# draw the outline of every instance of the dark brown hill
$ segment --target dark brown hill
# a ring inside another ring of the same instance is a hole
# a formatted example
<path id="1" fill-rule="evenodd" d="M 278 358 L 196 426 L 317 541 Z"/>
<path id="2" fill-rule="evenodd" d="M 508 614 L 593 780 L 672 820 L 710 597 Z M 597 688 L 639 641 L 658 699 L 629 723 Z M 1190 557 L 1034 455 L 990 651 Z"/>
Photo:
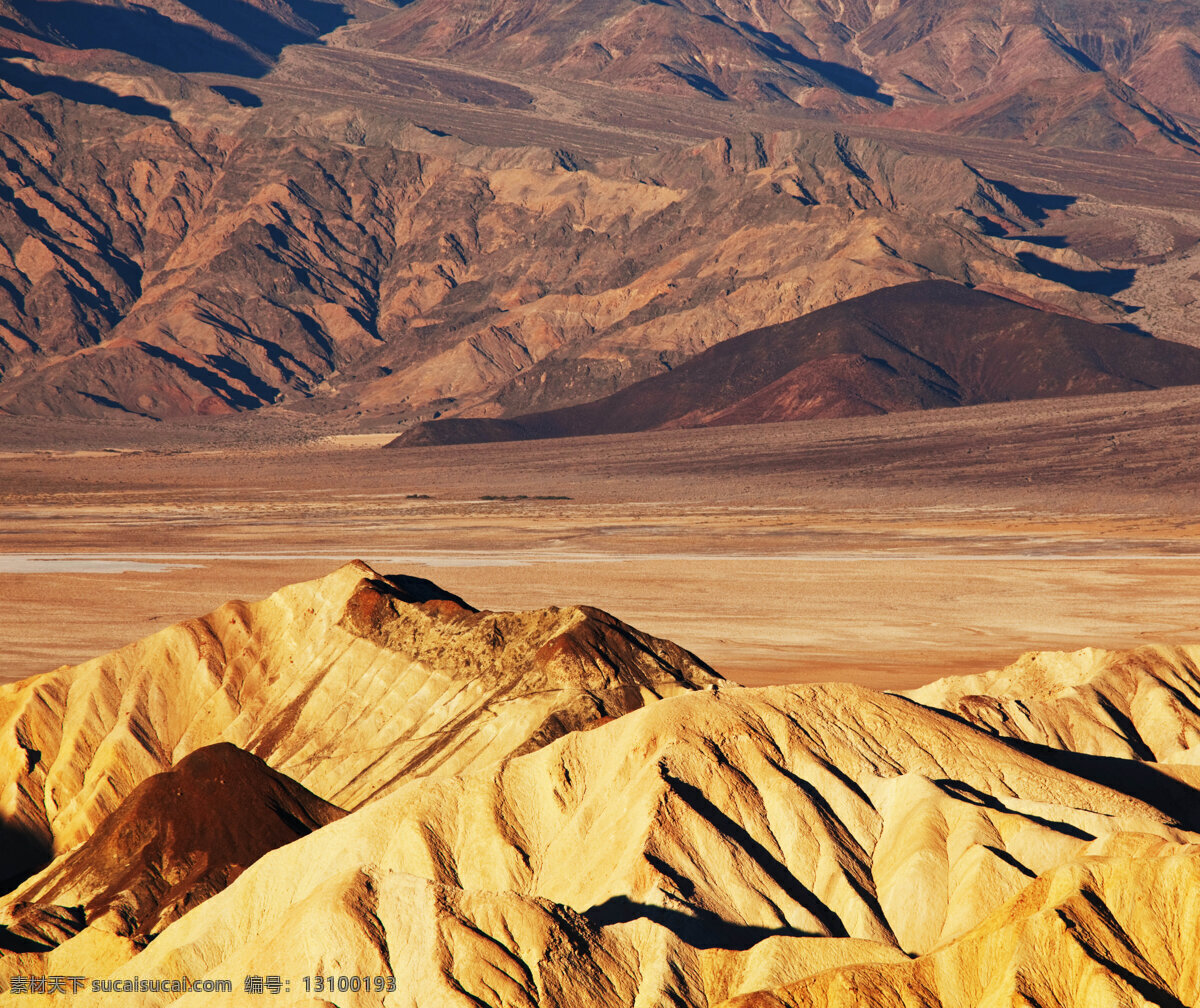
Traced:
<path id="1" fill-rule="evenodd" d="M 261 856 L 346 815 L 341 808 L 324 801 L 259 758 L 229 743 L 219 743 L 194 751 L 169 770 L 145 779 L 77 850 L 49 870 L 12 906 L 12 920 L 0 935 L 0 949 L 54 945 L 104 916 L 107 929 L 136 940 L 149 938 L 196 905 L 223 889 Z"/>
<path id="2" fill-rule="evenodd" d="M 973 289 L 941 281 L 922 281 L 870 293 L 784 323 L 743 334 L 710 348 L 671 371 L 644 380 L 594 402 L 506 419 L 457 418 L 419 423 L 392 443 L 398 446 L 528 439 L 628 432 L 673 427 L 752 423 L 875 414 L 941 407 L 1200 384 L 1200 350 L 1037 309 Z"/>

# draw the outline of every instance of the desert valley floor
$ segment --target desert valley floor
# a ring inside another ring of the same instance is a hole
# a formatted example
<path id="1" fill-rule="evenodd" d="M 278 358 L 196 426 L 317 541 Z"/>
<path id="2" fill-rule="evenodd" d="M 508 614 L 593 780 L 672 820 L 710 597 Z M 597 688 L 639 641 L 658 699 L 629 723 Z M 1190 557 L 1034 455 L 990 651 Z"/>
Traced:
<path id="1" fill-rule="evenodd" d="M 727 677 L 746 685 L 845 679 L 880 689 L 906 689 L 945 675 L 1003 667 L 1023 652 L 1200 640 L 1200 465 L 1194 451 L 1200 408 L 1194 390 L 1180 390 L 855 419 L 509 444 L 388 449 L 386 435 L 325 435 L 312 421 L 280 424 L 253 449 L 237 447 L 243 431 L 236 423 L 171 429 L 147 423 L 105 427 L 6 419 L 0 469 L 0 636 L 4 678 L 15 679 L 90 657 L 234 598 L 255 599 L 359 557 L 383 572 L 423 575 L 481 607 L 502 610 L 586 602 L 690 649 Z"/>

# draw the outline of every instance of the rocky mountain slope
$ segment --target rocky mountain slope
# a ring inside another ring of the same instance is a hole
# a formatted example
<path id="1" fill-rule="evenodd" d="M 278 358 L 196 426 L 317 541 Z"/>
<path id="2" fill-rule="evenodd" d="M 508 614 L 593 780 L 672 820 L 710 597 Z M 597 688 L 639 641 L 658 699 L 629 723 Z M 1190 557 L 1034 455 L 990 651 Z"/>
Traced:
<path id="1" fill-rule="evenodd" d="M 1026 245 L 994 236 L 1030 227 L 1037 202 L 1024 207 L 960 160 L 903 154 L 884 145 L 830 133 L 719 140 L 685 151 L 599 167 L 579 166 L 547 151 L 480 152 L 413 131 L 409 150 L 197 132 L 150 119 L 130 134 L 95 143 L 90 122 L 70 103 L 3 106 L 8 200 L 0 208 L 1 410 L 101 416 L 116 410 L 158 417 L 224 413 L 281 402 L 395 418 L 446 412 L 509 413 L 591 399 L 652 374 L 738 332 L 787 319 L 869 290 L 927 276 L 979 283 L 1107 321 L 1122 315 L 1105 297 L 1070 287 L 1071 270 L 1105 272 L 1073 253 L 1039 249 L 1035 261 L 1063 262 L 1060 274 L 1035 275 Z"/>
<path id="2" fill-rule="evenodd" d="M 1200 112 L 1200 16 L 1185 2 L 1084 3 L 1079 0 L 1006 0 L 1002 3 L 868 0 L 832 5 L 811 0 L 733 5 L 697 0 L 666 0 L 657 4 L 619 3 L 602 7 L 580 2 L 498 4 L 489 0 L 417 0 L 400 11 L 347 32 L 351 45 L 408 55 L 453 59 L 505 70 L 535 70 L 622 87 L 763 103 L 783 102 L 842 115 L 868 115 L 877 120 L 1091 149 L 1117 149 L 1133 145 L 1196 150 Z"/>
<path id="3" fill-rule="evenodd" d="M 324 66 L 323 47 L 367 63 L 371 90 L 388 77 L 392 58 L 449 64 L 494 76 L 469 101 L 506 104 L 532 101 L 516 78 L 537 76 L 713 102 L 789 107 L 1065 146 L 1195 151 L 1200 111 L 1200 18 L 1186 0 L 1086 3 L 1081 0 L 1012 0 L 990 5 L 975 0 L 947 9 L 935 0 L 867 0 L 846 4 L 762 2 L 749 7 L 693 0 L 597 5 L 571 0 L 496 4 L 493 0 L 416 0 L 410 3 L 308 0 L 242 2 L 235 10 L 211 3 L 35 2 L 12 0 L 0 5 L 0 25 L 13 55 L 42 65 L 9 62 L 0 68 L 0 80 L 26 91 L 48 89 L 146 112 L 156 91 L 188 90 L 187 75 L 218 74 L 250 83 L 216 85 L 231 101 L 261 101 L 252 82 L 265 76 L 296 84 L 300 68 Z M 147 95 L 121 95 L 107 86 L 118 81 Z M 391 82 L 399 95 L 412 94 L 403 72 Z"/>
<path id="4" fill-rule="evenodd" d="M 146 992 L 144 1004 L 238 1004 L 245 974 L 289 978 L 288 1004 L 715 1005 L 975 1005 L 1011 1003 L 1014 990 L 1037 1005 L 1193 1004 L 1200 976 L 1190 964 L 1200 837 L 1194 759 L 1200 734 L 1196 648 L 1155 648 L 1129 654 L 1029 655 L 1007 670 L 895 696 L 839 684 L 748 689 L 715 681 L 682 653 L 624 627 L 550 637 L 534 661 L 502 614 L 475 614 L 428 583 L 383 578 L 356 567 L 258 604 L 255 627 L 291 600 L 289 652 L 362 669 L 338 688 L 339 712 L 377 701 L 384 679 L 397 675 L 410 724 L 443 724 L 447 695 L 491 694 L 489 708 L 459 701 L 457 748 L 441 767 L 388 778 L 346 816 L 229 744 L 195 752 L 169 771 L 150 774 L 109 817 L 61 842 L 62 855 L 0 903 L 8 937 L 0 974 L 238 977 L 233 995 Z M 182 793 L 206 775 L 236 774 L 245 809 L 214 847 L 235 863 L 238 831 L 270 836 L 251 866 L 224 874 L 193 907 L 172 902 L 147 865 L 177 864 L 185 846 L 213 847 L 189 826 L 204 811 Z M 346 756 L 367 743 L 376 755 L 405 746 L 405 736 L 327 746 L 294 706 L 290 719 L 255 718 L 264 730 L 242 742 L 314 784 L 344 777 Z M 414 691 L 390 654 L 478 655 L 481 644 L 495 664 L 475 660 L 449 690 L 427 671 Z M 128 720 L 154 695 L 158 725 L 184 721 L 181 701 L 142 682 L 123 687 Z M 50 698 L 47 685 L 75 680 L 77 696 L 96 669 L 84 665 L 17 684 L 14 694 Z M 194 656 L 170 630 L 145 643 L 166 667 L 191 668 Z M 380 976 L 383 990 L 322 992 L 311 986 L 315 975 Z M 98 734 L 77 710 L 59 705 L 42 718 L 72 740 Z M 148 814 L 175 846 L 128 845 L 133 814 Z M 266 677 L 281 695 L 313 682 L 313 671 L 281 665 Z M 102 747 L 94 747 L 88 774 L 95 787 L 120 790 Z M 530 739 L 531 720 L 510 710 L 535 697 L 554 725 Z M 280 800 L 304 826 L 277 847 Z M 319 585 L 332 615 L 303 623 Z M 601 712 L 596 690 L 624 697 Z M 14 720 L 8 730 L 24 738 L 31 722 Z M 101 1003 L 84 990 L 69 1003 Z"/>
<path id="5" fill-rule="evenodd" d="M 346 814 L 238 747 L 224 741 L 193 751 L 170 769 L 144 779 L 94 833 L 30 886 L 24 886 L 11 898 L 12 919 L 0 936 L 0 945 L 54 947 L 91 923 L 118 938 L 130 939 L 131 949 L 143 945 L 170 923 L 229 884 L 243 870 L 266 853 L 339 819 Z"/>
<path id="6" fill-rule="evenodd" d="M 950 1008 L 1013 1003 L 1013 997 L 1053 1005 L 1094 1005 L 1109 1008 L 1133 1004 L 1186 1004 L 1198 994 L 1189 948 L 1177 937 L 1196 925 L 1191 895 L 1197 882 L 1200 851 L 1195 845 L 1162 846 L 1135 842 L 1123 849 L 1088 854 L 1040 877 L 962 939 L 904 964 L 863 956 L 859 965 L 810 973 L 805 978 L 722 1002 L 728 1008 L 839 1008 L 865 1004 L 889 1008 L 911 1005 L 935 1005 Z"/>
<path id="7" fill-rule="evenodd" d="M 1046 312 L 945 282 L 923 280 L 846 300 L 794 321 L 731 337 L 667 372 L 636 383 L 595 402 L 507 419 L 460 418 L 420 422 L 392 443 L 397 446 L 624 433 L 632 431 L 866 415 L 993 402 L 1200 384 L 1200 350 Z"/>
<path id="8" fill-rule="evenodd" d="M 336 806 L 350 809 L 388 792 L 410 777 L 451 773 L 545 744 L 556 737 L 675 691 L 703 687 L 717 681 L 706 666 L 680 648 L 636 632 L 596 609 L 577 608 L 525 613 L 481 613 L 419 578 L 386 579 L 356 562 L 317 582 L 293 586 L 255 604 L 237 602 L 77 667 L 60 670 L 0 689 L 0 766 L 4 766 L 0 807 L 11 853 L 4 867 L 15 876 L 84 841 L 141 782 L 213 742 L 232 742 Z"/>
<path id="9" fill-rule="evenodd" d="M 1016 664 L 998 672 L 940 680 L 906 695 L 923 704 L 946 710 L 1000 736 L 1078 753 L 1183 766 L 1200 765 L 1200 728 L 1197 723 L 1200 676 L 1191 650 L 1148 648 L 1126 653 L 1091 649 L 1068 655 L 1026 655 Z"/>
<path id="10" fill-rule="evenodd" d="M 1192 340 L 1194 307 L 1186 288 L 1200 220 L 1089 201 L 1058 185 L 1025 189 L 967 162 L 866 136 L 875 122 L 1071 145 L 1188 153 L 1190 9 L 1174 2 L 1085 17 L 1069 3 L 927 10 L 920 4 L 847 6 L 835 15 L 823 5 L 758 5 L 750 12 L 685 2 L 619 5 L 600 18 L 585 3 L 492 7 L 475 3 L 350 4 L 142 5 L 58 1 L 0 8 L 0 412 L 39 415 L 194 417 L 280 405 L 336 415 L 375 428 L 442 415 L 511 416 L 592 400 L 678 364 L 720 340 L 879 289 L 926 277 L 964 282 L 1104 323 L 1145 305 L 1152 334 Z M 857 134 L 770 111 L 798 103 L 839 115 Z M 1100 216 L 1122 237 L 1097 246 L 1076 239 Z M 1138 87 L 1176 97 L 1182 111 L 1160 109 Z M 671 106 L 638 113 L 637 86 Z"/>

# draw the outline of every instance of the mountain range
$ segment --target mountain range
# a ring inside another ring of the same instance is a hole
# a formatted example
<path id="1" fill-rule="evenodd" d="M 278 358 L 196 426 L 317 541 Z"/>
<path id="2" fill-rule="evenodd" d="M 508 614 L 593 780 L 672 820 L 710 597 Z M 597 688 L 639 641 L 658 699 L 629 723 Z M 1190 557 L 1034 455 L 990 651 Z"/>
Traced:
<path id="1" fill-rule="evenodd" d="M 487 0 L 425 1 L 347 33 L 353 42 L 396 54 L 458 60 L 491 68 L 543 72 L 625 88 L 797 106 L 921 126 L 1035 140 L 1053 145 L 1116 148 L 1147 141 L 1155 148 L 1196 148 L 1196 122 L 1200 99 L 1200 16 L 1185 2 L 1082 3 L 1077 0 L 1006 0 L 1002 3 L 872 0 L 832 4 L 815 2 L 730 5 L 699 0 L 606 4 L 581 2 L 496 4 Z"/>
<path id="2" fill-rule="evenodd" d="M 943 5 L 917 3 L 759 4 L 750 9 L 697 2 L 488 4 L 483 2 L 181 4 L 26 0 L 0 4 L 0 148 L 0 412 L 21 415 L 215 417 L 264 408 L 325 416 L 368 430 L 393 429 L 440 416 L 509 418 L 593 401 L 672 368 L 727 338 L 799 318 L 852 297 L 922 279 L 946 280 L 1101 324 L 1126 323 L 1164 340 L 1196 341 L 1195 303 L 1185 293 L 1200 235 L 1196 214 L 1167 204 L 1199 188 L 1195 12 L 1188 3 Z M 1095 160 L 1064 148 L 1137 152 L 1136 162 Z"/>
<path id="3" fill-rule="evenodd" d="M 1077 501 L 1101 468 L 1123 467 L 1121 493 L 1187 491 L 1186 400 L 1140 393 L 1200 384 L 1200 11 L 1189 0 L 187 0 L 0 0 L 0 427 L 33 444 L 105 446 L 118 425 L 138 456 L 70 479 L 18 459 L 23 529 L 84 501 L 121 542 L 126 474 L 163 495 L 157 449 L 206 445 L 187 518 L 204 550 L 265 514 L 273 536 L 312 520 L 324 483 L 280 509 L 278 466 L 308 465 L 342 495 L 349 473 L 332 447 L 314 463 L 313 431 L 392 441 L 370 492 L 387 495 L 454 452 L 407 447 L 841 418 L 848 426 L 774 427 L 771 453 L 724 455 L 719 440 L 763 431 L 686 434 L 721 467 L 784 465 L 779 511 L 827 535 L 801 476 L 847 473 L 874 494 L 931 470 L 903 461 L 948 445 L 946 485 L 970 481 L 961 542 L 971 542 L 992 487 L 1025 480 L 1024 503 L 1069 477 Z M 255 602 L 235 601 L 84 662 L 0 686 L 0 990 L 32 977 L 87 978 L 47 1005 L 108 1005 L 125 988 L 145 1007 L 238 1005 L 646 1008 L 1173 1008 L 1200 1003 L 1200 648 L 1187 643 L 1021 655 L 1008 667 L 892 693 L 839 682 L 747 688 L 722 678 L 700 657 L 589 605 L 491 612 L 424 578 L 353 563 Z M 464 501 L 455 469 L 414 505 L 413 536 L 443 520 L 475 542 L 503 523 L 519 542 L 537 490 Z M 643 473 L 664 465 L 661 433 L 618 480 L 597 452 L 606 511 L 583 535 L 634 523 L 639 548 L 675 520 L 653 503 L 625 509 Z M 280 430 L 301 447 L 262 466 L 254 509 L 211 487 L 231 462 L 212 446 L 246 440 L 265 458 Z M 958 423 L 862 416 L 1081 395 L 1095 397 L 1064 420 L 985 407 Z M 1087 525 L 1152 552 L 1174 548 L 1141 510 Z M 707 550 L 743 512 L 706 499 L 693 508 Z M 489 454 L 492 474 L 543 448 L 573 459 L 587 452 L 570 442 Z M 951 503 L 937 499 L 914 527 L 879 542 L 924 542 Z M 545 538 L 574 556 L 579 528 L 554 513 Z M 1007 508 L 999 541 L 1021 550 L 1028 512 Z M 146 978 L 186 978 L 211 990 L 150 988 Z M 43 549 L 63 525 L 27 534 Z M 706 591 L 730 592 L 715 564 Z"/>

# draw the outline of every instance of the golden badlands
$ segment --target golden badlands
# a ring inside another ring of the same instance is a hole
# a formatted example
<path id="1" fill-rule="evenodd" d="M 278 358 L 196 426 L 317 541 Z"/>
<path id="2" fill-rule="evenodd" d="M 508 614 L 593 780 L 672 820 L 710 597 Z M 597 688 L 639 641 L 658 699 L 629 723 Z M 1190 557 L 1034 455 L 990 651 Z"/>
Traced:
<path id="1" fill-rule="evenodd" d="M 589 607 L 484 613 L 425 580 L 383 576 L 357 562 L 253 604 L 235 602 L 100 658 L 0 688 L 3 833 L 10 890 L 0 903 L 0 977 L 79 975 L 119 983 L 148 977 L 234 978 L 232 994 L 143 992 L 138 1005 L 244 1006 L 243 976 L 288 977 L 290 991 L 252 996 L 255 1004 L 361 1006 L 958 1006 L 962 1008 L 1179 1006 L 1200 1003 L 1200 679 L 1196 647 L 1027 655 L 1007 669 L 891 694 L 838 683 L 747 689 L 722 680 L 698 658 Z M 392 993 L 305 991 L 303 976 L 374 976 L 396 981 Z M 116 1003 L 89 987 L 60 1003 Z"/>

